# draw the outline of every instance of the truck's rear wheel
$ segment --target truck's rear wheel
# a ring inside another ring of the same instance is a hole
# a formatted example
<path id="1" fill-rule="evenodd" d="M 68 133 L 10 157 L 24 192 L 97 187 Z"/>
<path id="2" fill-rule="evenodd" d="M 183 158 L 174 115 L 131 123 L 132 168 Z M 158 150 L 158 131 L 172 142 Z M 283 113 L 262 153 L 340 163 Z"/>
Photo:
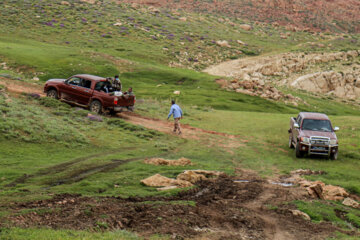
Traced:
<path id="1" fill-rule="evenodd" d="M 333 160 L 337 160 L 338 154 L 337 150 L 335 153 L 331 153 L 330 155 L 330 159 Z"/>
<path id="2" fill-rule="evenodd" d="M 91 102 L 90 107 L 90 111 L 95 113 L 100 114 L 102 111 L 102 105 L 100 101 L 96 100 L 95 100 Z"/>
<path id="3" fill-rule="evenodd" d="M 55 99 L 58 99 L 58 95 L 57 90 L 53 89 L 51 89 L 47 91 L 47 97 Z"/>
<path id="4" fill-rule="evenodd" d="M 298 158 L 302 158 L 304 155 L 304 151 L 303 153 L 300 149 L 300 145 L 298 141 L 297 140 L 296 146 L 295 150 L 296 148 L 296 157 Z"/>
<path id="5" fill-rule="evenodd" d="M 290 149 L 294 148 L 292 141 L 292 136 L 289 136 L 289 148 L 292 148 Z"/>

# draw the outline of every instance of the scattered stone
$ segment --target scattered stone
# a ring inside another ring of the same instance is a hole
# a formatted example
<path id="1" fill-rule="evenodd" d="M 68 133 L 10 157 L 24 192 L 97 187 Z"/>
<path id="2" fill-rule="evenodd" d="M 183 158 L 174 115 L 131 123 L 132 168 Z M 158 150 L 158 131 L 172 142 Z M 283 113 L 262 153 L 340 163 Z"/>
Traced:
<path id="1" fill-rule="evenodd" d="M 241 45 L 246 45 L 246 43 L 242 42 L 244 41 L 238 40 L 237 39 L 237 43 Z"/>
<path id="2" fill-rule="evenodd" d="M 185 17 L 180 17 L 179 20 L 182 21 L 186 22 L 187 20 L 187 18 Z"/>
<path id="3" fill-rule="evenodd" d="M 240 27 L 239 28 L 243 29 L 244 30 L 248 31 L 252 30 L 252 26 L 247 24 L 242 24 L 238 26 Z"/>
<path id="4" fill-rule="evenodd" d="M 161 158 L 156 158 L 146 159 L 144 162 L 144 163 L 154 165 L 159 165 L 176 166 L 181 166 L 192 165 L 192 164 L 191 160 L 183 157 L 176 160 L 169 160 Z"/>
<path id="5" fill-rule="evenodd" d="M 152 6 L 151 6 L 147 9 L 151 12 L 156 13 L 160 13 L 160 10 L 159 9 Z"/>
<path id="6" fill-rule="evenodd" d="M 70 6 L 71 4 L 67 1 L 63 1 L 62 0 L 61 5 L 65 5 Z"/>
<path id="7" fill-rule="evenodd" d="M 102 122 L 103 120 L 101 116 L 95 115 L 88 113 L 87 118 L 92 121 Z"/>
<path id="8" fill-rule="evenodd" d="M 295 216 L 299 216 L 305 219 L 306 220 L 310 221 L 311 219 L 309 215 L 301 211 L 297 210 L 291 210 L 292 214 Z"/>
<path id="9" fill-rule="evenodd" d="M 177 90 L 178 91 L 174 91 L 173 94 L 178 95 L 180 95 L 181 92 Z"/>
<path id="10" fill-rule="evenodd" d="M 116 26 L 120 26 L 124 25 L 120 22 L 117 22 L 112 25 Z"/>
<path id="11" fill-rule="evenodd" d="M 40 97 L 40 95 L 36 93 L 29 93 L 28 96 L 32 98 L 39 99 Z"/>
<path id="12" fill-rule="evenodd" d="M 299 169 L 297 170 L 291 171 L 291 175 L 296 175 L 294 174 L 301 175 L 322 175 L 327 173 L 324 171 L 315 171 L 308 169 Z M 289 95 L 293 96 L 290 94 L 289 94 Z M 287 97 L 290 98 L 292 97 Z"/>
<path id="13" fill-rule="evenodd" d="M 226 47 L 231 48 L 231 45 L 227 42 L 229 41 L 223 40 L 222 41 L 220 40 L 215 42 L 217 43 L 216 44 L 222 47 Z"/>
<path id="14" fill-rule="evenodd" d="M 79 1 L 91 4 L 95 4 L 96 2 L 96 0 L 81 0 Z"/>
<path id="15" fill-rule="evenodd" d="M 1 63 L 0 65 L 4 70 L 8 70 L 9 69 L 6 62 Z"/>
<path id="16" fill-rule="evenodd" d="M 157 188 L 158 191 L 163 191 L 170 190 L 178 188 L 177 186 L 166 186 L 168 187 Z"/>
<path id="17" fill-rule="evenodd" d="M 37 77 L 33 77 L 32 80 L 34 81 L 38 81 L 41 80 Z"/>
<path id="18" fill-rule="evenodd" d="M 350 198 L 345 198 L 343 202 L 341 203 L 344 205 L 354 208 L 360 208 L 360 204 L 356 201 Z"/>

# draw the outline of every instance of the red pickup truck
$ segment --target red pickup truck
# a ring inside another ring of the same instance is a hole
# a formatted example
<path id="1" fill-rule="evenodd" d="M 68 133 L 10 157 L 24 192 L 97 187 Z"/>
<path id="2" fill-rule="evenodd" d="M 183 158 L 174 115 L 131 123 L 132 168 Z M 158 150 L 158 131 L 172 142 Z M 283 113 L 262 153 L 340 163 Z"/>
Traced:
<path id="1" fill-rule="evenodd" d="M 338 141 L 335 132 L 339 130 L 338 126 L 333 128 L 331 123 L 327 115 L 319 113 L 305 112 L 300 112 L 297 117 L 291 117 L 290 121 L 289 138 L 289 148 L 296 148 L 296 157 L 302 157 L 306 154 L 311 155 L 321 155 L 330 157 L 332 160 L 336 160 L 338 155 Z"/>
<path id="2" fill-rule="evenodd" d="M 44 87 L 44 91 L 47 95 L 49 97 L 62 100 L 66 102 L 78 105 L 90 109 L 92 112 L 99 113 L 106 111 L 115 112 L 120 112 L 125 108 L 132 111 L 136 100 L 135 96 L 132 92 L 125 92 L 124 94 L 120 92 L 109 92 L 111 83 L 105 80 L 105 78 L 86 74 L 78 74 L 66 79 L 51 79 L 46 82 Z"/>

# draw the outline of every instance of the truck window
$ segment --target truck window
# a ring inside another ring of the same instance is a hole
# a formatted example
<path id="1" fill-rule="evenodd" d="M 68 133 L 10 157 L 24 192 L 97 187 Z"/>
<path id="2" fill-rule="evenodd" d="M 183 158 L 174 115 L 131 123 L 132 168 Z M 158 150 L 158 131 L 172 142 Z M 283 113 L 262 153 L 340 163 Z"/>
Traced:
<path id="1" fill-rule="evenodd" d="M 79 86 L 81 82 L 81 79 L 77 77 L 72 77 L 69 81 L 68 79 L 68 83 L 71 85 L 74 85 Z"/>
<path id="2" fill-rule="evenodd" d="M 104 84 L 104 82 L 97 82 L 95 86 L 95 90 L 100 91 L 102 88 Z"/>
<path id="3" fill-rule="evenodd" d="M 302 119 L 300 115 L 299 115 L 297 119 L 297 122 L 300 127 L 301 125 L 301 123 Z"/>
<path id="4" fill-rule="evenodd" d="M 303 130 L 320 131 L 327 132 L 331 132 L 332 130 L 331 124 L 329 120 L 324 120 L 308 119 L 304 119 L 304 121 L 302 127 Z"/>
<path id="5" fill-rule="evenodd" d="M 87 88 L 91 88 L 91 81 L 89 80 L 82 79 L 81 86 Z"/>

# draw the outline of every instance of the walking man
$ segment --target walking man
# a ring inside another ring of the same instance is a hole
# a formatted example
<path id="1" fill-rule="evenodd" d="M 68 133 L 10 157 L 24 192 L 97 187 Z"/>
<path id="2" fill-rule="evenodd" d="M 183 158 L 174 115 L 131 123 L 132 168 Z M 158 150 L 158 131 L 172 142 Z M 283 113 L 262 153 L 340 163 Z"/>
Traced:
<path id="1" fill-rule="evenodd" d="M 175 100 L 172 100 L 171 103 L 172 105 L 169 113 L 167 119 L 169 119 L 171 115 L 173 115 L 174 121 L 174 128 L 173 132 L 176 133 L 178 129 L 178 134 L 181 135 L 180 122 L 181 117 L 182 119 L 183 113 L 180 107 L 176 104 L 175 105 Z"/>

